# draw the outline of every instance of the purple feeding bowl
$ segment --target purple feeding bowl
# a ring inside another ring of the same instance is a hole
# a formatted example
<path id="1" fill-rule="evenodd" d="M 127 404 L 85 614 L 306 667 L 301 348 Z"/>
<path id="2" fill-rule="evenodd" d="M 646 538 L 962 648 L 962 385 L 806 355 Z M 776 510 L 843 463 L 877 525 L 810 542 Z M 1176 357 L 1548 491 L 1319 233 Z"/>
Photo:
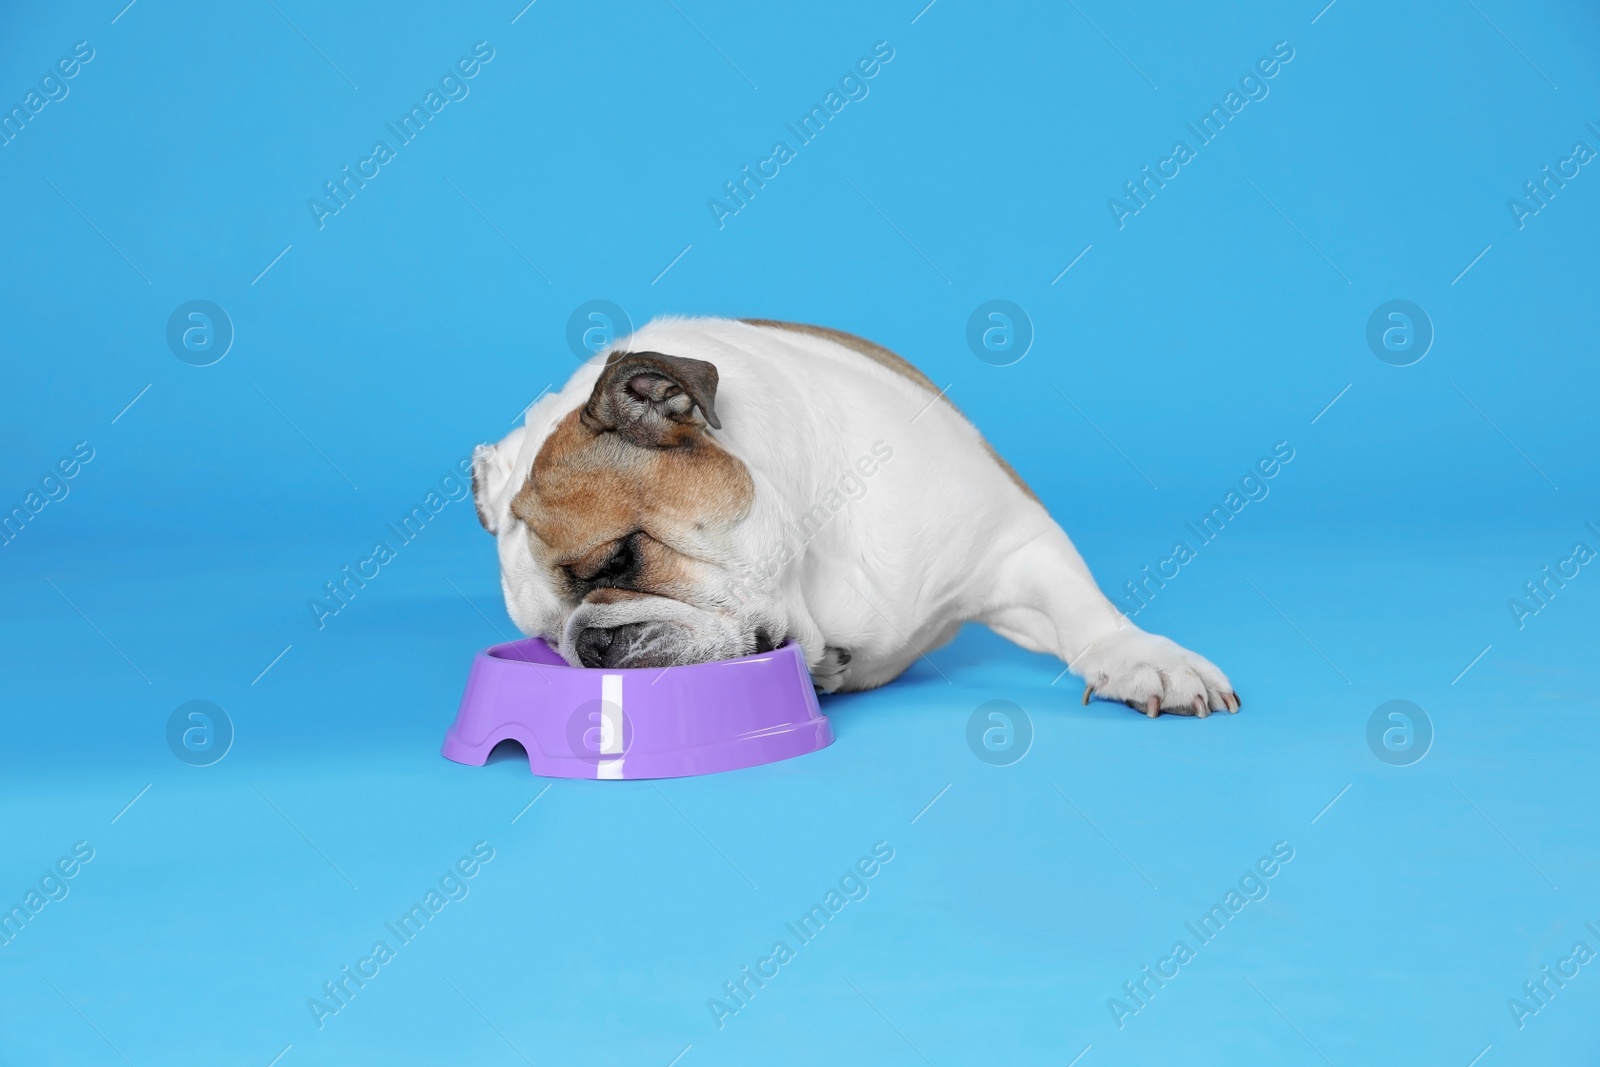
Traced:
<path id="1" fill-rule="evenodd" d="M 533 774 L 550 777 L 598 779 L 646 779 L 696 775 L 761 765 L 819 750 L 834 741 L 829 723 L 821 713 L 801 649 L 793 641 L 771 651 L 730 660 L 665 668 L 573 668 L 541 639 L 531 638 L 494 646 L 476 655 L 457 716 L 445 739 L 442 755 L 459 763 L 482 766 L 497 743 L 512 738 L 523 745 Z"/>

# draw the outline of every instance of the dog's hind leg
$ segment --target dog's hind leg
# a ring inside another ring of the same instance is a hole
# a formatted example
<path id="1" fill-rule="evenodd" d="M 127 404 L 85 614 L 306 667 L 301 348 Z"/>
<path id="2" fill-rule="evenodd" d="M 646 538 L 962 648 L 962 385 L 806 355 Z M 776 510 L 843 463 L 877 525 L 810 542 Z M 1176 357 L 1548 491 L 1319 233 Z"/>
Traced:
<path id="1" fill-rule="evenodd" d="M 1093 695 L 1127 703 L 1153 717 L 1162 711 L 1205 717 L 1212 711 L 1237 711 L 1240 703 L 1226 676 L 1208 660 L 1163 637 L 1142 631 L 1105 597 L 1065 532 L 1049 516 L 1040 514 L 1037 520 L 1016 524 L 1016 533 L 1006 532 L 990 557 L 994 573 L 977 577 L 988 582 L 976 592 L 982 607 L 972 616 L 1022 647 L 1055 655 L 1086 681 L 1084 703 Z"/>

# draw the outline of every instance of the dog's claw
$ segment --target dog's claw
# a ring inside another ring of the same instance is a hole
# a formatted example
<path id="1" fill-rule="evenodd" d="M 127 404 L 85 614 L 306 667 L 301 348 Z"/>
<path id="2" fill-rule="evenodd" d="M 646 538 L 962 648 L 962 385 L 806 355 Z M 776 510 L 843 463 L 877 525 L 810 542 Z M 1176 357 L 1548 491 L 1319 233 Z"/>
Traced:
<path id="1" fill-rule="evenodd" d="M 1152 696 L 1147 699 L 1145 710 L 1145 714 L 1151 718 L 1156 718 L 1160 713 L 1160 698 L 1157 696 Z"/>
<path id="2" fill-rule="evenodd" d="M 1093 685 L 1086 685 L 1086 686 L 1082 696 L 1082 703 L 1085 707 L 1089 704 L 1094 693 Z"/>
<path id="3" fill-rule="evenodd" d="M 1193 702 L 1193 706 L 1196 716 L 1203 719 L 1209 715 L 1209 710 L 1205 698 L 1201 697 L 1196 697 Z"/>
<path id="4" fill-rule="evenodd" d="M 1229 692 L 1224 698 L 1225 705 L 1230 713 L 1237 713 L 1242 704 L 1237 694 L 1233 692 Z"/>

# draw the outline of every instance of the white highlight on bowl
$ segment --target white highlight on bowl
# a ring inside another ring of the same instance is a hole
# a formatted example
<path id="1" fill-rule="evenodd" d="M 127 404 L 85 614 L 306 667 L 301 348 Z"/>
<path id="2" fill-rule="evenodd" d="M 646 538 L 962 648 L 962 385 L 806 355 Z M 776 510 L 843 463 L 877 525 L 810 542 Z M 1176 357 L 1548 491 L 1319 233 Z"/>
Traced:
<path id="1" fill-rule="evenodd" d="M 600 754 L 619 754 L 624 753 L 623 676 L 619 674 L 604 674 L 601 678 L 601 725 Z M 601 760 L 597 767 L 597 778 L 619 780 L 623 777 L 624 758 Z"/>

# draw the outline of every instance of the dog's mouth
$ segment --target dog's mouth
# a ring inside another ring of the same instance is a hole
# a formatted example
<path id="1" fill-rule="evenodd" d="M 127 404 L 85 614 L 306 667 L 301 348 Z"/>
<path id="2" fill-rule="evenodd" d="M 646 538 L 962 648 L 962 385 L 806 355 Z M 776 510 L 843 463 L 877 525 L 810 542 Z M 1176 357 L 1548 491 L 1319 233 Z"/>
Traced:
<path id="1" fill-rule="evenodd" d="M 623 669 L 628 668 L 663 668 L 732 659 L 771 652 L 783 644 L 783 637 L 775 640 L 768 629 L 759 627 L 746 645 L 722 649 L 707 646 L 694 640 L 693 634 L 684 626 L 673 622 L 643 621 L 608 627 L 585 627 L 575 635 L 570 648 L 561 650 L 568 660 L 587 668 Z"/>
<path id="2" fill-rule="evenodd" d="M 573 651 L 581 666 L 592 668 L 666 667 L 684 664 L 687 650 L 680 628 L 670 624 L 650 622 L 638 622 L 609 627 L 590 627 L 580 630 L 574 642 Z"/>

